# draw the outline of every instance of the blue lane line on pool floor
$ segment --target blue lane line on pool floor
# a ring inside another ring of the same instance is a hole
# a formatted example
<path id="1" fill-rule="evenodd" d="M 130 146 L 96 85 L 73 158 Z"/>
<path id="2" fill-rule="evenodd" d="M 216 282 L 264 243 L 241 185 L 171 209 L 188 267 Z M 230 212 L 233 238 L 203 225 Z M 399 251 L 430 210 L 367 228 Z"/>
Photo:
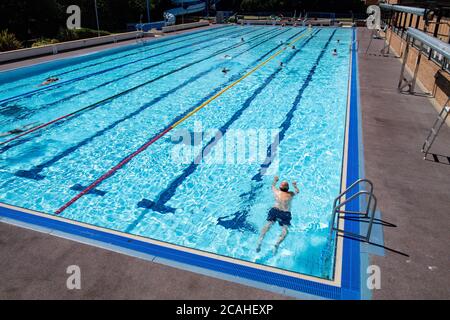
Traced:
<path id="1" fill-rule="evenodd" d="M 99 230 L 74 224 L 69 220 L 61 221 L 55 220 L 50 214 L 43 217 L 18 210 L 0 207 L 0 216 L 32 225 L 49 229 L 79 237 L 114 245 L 143 254 L 157 257 L 185 265 L 213 270 L 217 272 L 266 284 L 330 299 L 360 299 L 360 293 L 348 290 L 347 283 L 343 283 L 342 286 L 333 286 L 260 269 L 256 267 L 243 265 L 184 251 L 182 248 L 175 249 L 130 238 L 124 234 L 113 234 L 103 227 Z M 349 253 L 348 246 L 351 242 L 344 242 L 344 253 L 342 271 L 342 278 L 358 276 L 356 282 L 360 283 L 359 264 L 354 263 L 359 257 L 359 253 Z M 355 161 L 354 152 L 358 153 L 359 145 L 353 145 L 356 139 L 349 139 L 349 147 L 348 151 L 349 161 L 346 169 L 354 168 L 358 171 L 359 163 Z M 358 113 L 358 103 L 352 94 L 350 113 Z M 349 117 L 349 128 L 354 128 L 358 131 L 357 117 Z M 357 81 L 357 73 L 352 73 L 352 83 Z M 349 130 L 349 134 L 355 134 L 355 130 Z M 356 55 L 352 54 L 355 58 L 352 63 L 356 64 Z M 349 272 L 357 268 L 359 272 Z M 351 90 L 358 89 L 356 85 Z"/>
<path id="2" fill-rule="evenodd" d="M 275 71 L 268 76 L 265 80 L 252 94 L 243 104 L 241 108 L 235 112 L 227 122 L 222 126 L 214 137 L 204 146 L 199 154 L 191 164 L 183 170 L 182 174 L 173 180 L 171 182 L 168 187 L 159 194 L 156 201 L 152 201 L 147 199 L 143 199 L 138 203 L 138 207 L 149 209 L 163 214 L 173 212 L 176 210 L 167 206 L 166 204 L 175 194 L 177 189 L 200 165 L 203 158 L 208 155 L 217 143 L 226 133 L 230 127 L 244 112 L 251 104 L 254 100 L 275 78 L 282 69 L 279 66 Z M 291 53 L 285 61 L 286 65 L 299 53 L 300 53 L 302 48 L 309 43 L 320 30 L 318 30 L 315 34 L 311 36 L 299 46 L 298 50 Z M 132 231 L 146 215 L 145 211 L 126 229 L 127 233 Z M 251 231 L 255 231 L 253 228 Z"/>
<path id="3" fill-rule="evenodd" d="M 103 129 L 97 132 L 93 135 L 72 146 L 45 162 L 35 166 L 28 170 L 19 170 L 14 174 L 19 177 L 36 180 L 41 180 L 46 177 L 40 174 L 44 169 L 52 165 L 81 147 L 88 144 L 96 138 L 111 130 L 121 123 L 139 114 L 153 105 L 168 97 L 172 94 L 189 84 L 197 80 L 217 68 L 217 66 L 215 66 L 190 78 L 178 86 L 155 98 L 151 101 L 143 105 L 133 112 L 109 125 Z M 266 42 L 267 40 L 251 47 L 234 56 L 235 58 L 253 49 Z M 269 51 L 255 62 L 259 62 L 272 52 L 281 46 L 280 44 Z M 304 31 L 302 31 L 291 37 L 294 37 Z M 221 88 L 216 88 L 214 92 L 215 92 Z M 282 32 L 278 34 L 285 33 Z"/>
<path id="4" fill-rule="evenodd" d="M 186 55 L 183 55 L 168 59 L 164 61 L 157 63 L 136 71 L 127 74 L 118 78 L 107 81 L 89 89 L 83 90 L 55 101 L 45 104 L 41 105 L 37 108 L 31 110 L 29 111 L 34 111 L 30 114 L 32 114 L 42 109 L 44 109 L 72 99 L 75 97 L 86 94 L 92 92 L 101 88 L 117 82 L 132 76 L 140 74 L 144 71 L 146 71 L 165 64 Z M 273 30 L 267 33 L 262 33 L 266 36 L 270 35 L 277 30 Z M 204 50 L 204 47 L 194 50 L 189 53 L 190 54 L 194 52 Z M 210 43 L 210 45 L 214 45 L 216 43 Z M 147 58 L 152 58 L 156 56 L 151 56 Z M 170 53 L 178 50 L 169 51 Z"/>
<path id="5" fill-rule="evenodd" d="M 167 45 L 171 45 L 183 42 L 187 40 L 190 40 L 220 32 L 226 29 L 234 29 L 234 27 L 228 26 L 221 26 L 213 29 L 215 32 L 208 33 L 206 34 L 198 35 L 199 33 L 204 33 L 211 30 L 209 29 L 175 37 L 171 37 L 159 39 L 155 41 L 150 41 L 144 44 L 144 47 L 134 48 L 125 51 L 134 51 L 131 53 L 127 53 L 127 54 L 104 61 L 99 61 L 98 63 L 94 63 L 84 66 L 79 67 L 72 69 L 59 73 L 52 73 L 49 71 L 44 72 L 44 74 L 48 74 L 52 77 L 58 77 L 83 69 L 93 66 L 97 66 L 101 64 L 106 63 L 137 54 L 142 53 L 147 50 L 154 50 L 163 47 Z M 0 94 L 3 92 L 13 90 L 30 85 L 29 83 L 25 83 L 20 85 L 0 90 Z M 164 43 L 173 40 L 179 40 L 169 44 L 165 44 L 158 46 L 158 44 Z M 106 59 L 102 56 L 95 59 L 94 60 Z M 65 69 L 69 67 L 74 67 L 71 65 L 60 69 Z M 197 35 L 197 37 L 188 38 L 193 35 Z M 185 37 L 180 41 L 180 37 Z M 118 52 L 117 55 L 124 52 Z M 85 61 L 86 63 L 91 61 Z M 155 47 L 152 45 L 156 45 Z"/>
<path id="6" fill-rule="evenodd" d="M 218 218 L 218 224 L 228 229 L 245 230 L 248 225 L 247 218 L 256 199 L 259 192 L 263 185 L 262 181 L 262 177 L 270 166 L 273 160 L 276 155 L 277 149 L 285 137 L 286 132 L 290 128 L 294 114 L 300 104 L 300 102 L 306 89 L 312 80 L 314 74 L 332 39 L 336 32 L 335 29 L 326 43 L 308 74 L 293 103 L 283 122 L 280 126 L 281 129 L 279 133 L 277 141 L 272 143 L 267 149 L 266 153 L 267 157 L 261 166 L 259 172 L 251 179 L 257 183 L 251 187 L 253 188 L 248 192 L 241 194 L 241 202 L 245 204 L 243 208 L 231 215 Z"/>
<path id="7" fill-rule="evenodd" d="M 110 102 L 111 100 L 127 94 L 133 91 L 177 72 L 185 69 L 194 65 L 205 61 L 213 57 L 231 50 L 234 50 L 245 43 L 238 43 L 225 48 L 219 50 L 209 56 L 189 63 L 179 68 L 145 82 L 134 87 L 128 89 L 117 94 L 113 96 L 102 100 L 91 105 L 87 106 L 83 108 L 84 112 L 77 111 L 76 110 L 77 114 L 70 116 L 70 121 L 76 118 L 85 112 L 90 111 L 94 109 L 104 105 Z M 13 141 L 6 145 L 0 146 L 0 153 L 6 152 L 8 150 L 31 140 L 36 137 L 41 135 L 42 130 L 39 130 L 24 138 L 20 137 L 17 141 Z M 65 119 L 65 121 L 59 121 L 51 125 L 57 127 L 67 122 L 69 120 Z M 252 41 L 257 38 L 267 35 L 267 33 L 264 33 L 257 36 L 248 39 L 248 41 Z M 265 40 L 268 41 L 269 39 Z"/>
<path id="8" fill-rule="evenodd" d="M 99 196 L 103 196 L 107 193 L 106 192 L 101 190 L 95 189 L 91 190 L 90 190 L 89 194 L 97 195 Z M 80 184 L 75 184 L 69 189 L 76 191 L 83 191 L 86 187 Z"/>
<path id="9" fill-rule="evenodd" d="M 25 98 L 30 97 L 42 92 L 47 92 L 54 89 L 82 80 L 95 76 L 96 76 L 130 65 L 140 61 L 146 60 L 149 58 L 164 54 L 170 53 L 176 51 L 189 48 L 188 47 L 193 44 L 189 44 L 189 45 L 175 49 L 176 50 L 170 50 L 164 53 L 155 55 L 156 56 L 150 56 L 115 66 L 101 70 L 68 80 L 56 83 L 56 84 L 39 88 L 23 94 L 5 99 L 0 101 L 0 105 L 3 106 L 14 101 Z M 194 52 L 205 50 L 208 46 L 209 45 L 195 49 L 177 56 L 172 59 L 167 60 L 148 66 L 136 72 L 141 72 L 175 59 L 186 56 Z M 237 35 L 240 36 L 259 31 L 260 29 L 253 30 Z M 215 38 L 213 38 L 207 42 L 214 42 L 218 40 Z M 224 33 L 224 35 L 232 34 L 233 31 L 227 32 Z M 201 41 L 196 44 L 204 43 L 206 41 Z"/>
<path id="10" fill-rule="evenodd" d="M 285 47 L 260 64 L 253 67 L 250 72 L 245 72 L 244 74 L 228 85 L 216 92 L 210 97 L 204 101 L 200 102 L 200 106 L 194 106 L 171 120 L 174 121 L 152 136 L 150 136 L 148 140 L 144 142 L 141 146 L 125 156 L 114 166 L 90 183 L 87 189 L 75 196 L 65 203 L 55 211 L 55 215 L 59 215 L 64 211 L 85 195 L 91 188 L 95 188 L 103 183 L 108 179 L 112 177 L 123 168 L 138 155 L 146 150 L 153 144 L 164 136 L 169 132 L 174 129 L 177 125 L 185 120 L 204 107 L 210 102 L 251 74 L 263 66 L 279 54 L 287 49 L 287 47 Z M 299 37 L 297 41 L 301 39 L 303 37 Z"/>
<path id="11" fill-rule="evenodd" d="M 164 39 L 163 44 L 159 45 L 162 42 L 150 43 L 146 43 L 143 48 L 141 48 L 136 52 L 131 52 L 124 55 L 113 58 L 102 62 L 94 63 L 88 65 L 73 69 L 60 73 L 55 74 L 54 77 L 58 77 L 63 75 L 90 67 L 95 66 L 124 58 L 143 53 L 148 50 L 153 50 L 181 43 L 190 40 L 192 40 L 207 36 L 215 35 L 216 36 L 223 36 L 216 34 L 226 30 L 235 30 L 235 27 L 227 26 L 223 26 L 225 27 L 220 27 L 216 29 L 210 30 L 204 30 L 202 34 L 194 34 L 191 38 L 191 35 L 187 35 L 180 40 L 179 38 L 175 39 Z M 171 40 L 178 40 L 171 43 L 165 43 Z"/>

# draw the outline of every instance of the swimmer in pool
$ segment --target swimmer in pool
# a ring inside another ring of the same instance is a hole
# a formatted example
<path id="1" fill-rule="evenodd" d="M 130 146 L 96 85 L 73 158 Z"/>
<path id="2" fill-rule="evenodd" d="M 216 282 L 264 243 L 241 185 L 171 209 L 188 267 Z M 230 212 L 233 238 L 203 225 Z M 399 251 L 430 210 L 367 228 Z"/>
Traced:
<path id="1" fill-rule="evenodd" d="M 336 55 L 338 54 L 336 49 L 334 49 L 332 53 L 334 56 L 338 56 Z"/>
<path id="2" fill-rule="evenodd" d="M 34 128 L 37 127 L 37 122 L 35 122 L 30 124 L 29 124 L 19 128 L 13 129 L 9 131 L 2 133 L 0 133 L 0 137 L 8 137 L 8 136 L 20 134 L 26 131 Z"/>
<path id="3" fill-rule="evenodd" d="M 230 70 L 226 68 L 223 68 L 222 71 L 222 73 L 226 75 Z"/>
<path id="4" fill-rule="evenodd" d="M 279 176 L 275 176 L 272 185 L 272 189 L 275 199 L 275 204 L 269 211 L 267 218 L 267 222 L 261 232 L 256 250 L 258 252 L 260 251 L 262 242 L 266 234 L 275 222 L 278 222 L 282 228 L 282 232 L 275 245 L 273 249 L 274 255 L 277 251 L 279 246 L 286 237 L 288 233 L 288 229 L 292 217 L 291 214 L 291 204 L 292 200 L 299 192 L 296 182 L 291 182 L 294 188 L 294 192 L 289 192 L 289 183 L 286 181 L 281 182 L 279 189 L 276 188 L 276 185 L 279 180 Z"/>
<path id="5" fill-rule="evenodd" d="M 279 65 L 282 69 L 284 67 L 284 63 L 282 62 L 281 61 Z"/>
<path id="6" fill-rule="evenodd" d="M 53 77 L 51 77 L 49 78 L 42 83 L 41 82 L 40 86 L 44 86 L 55 82 L 59 81 L 59 78 Z"/>
<path id="7" fill-rule="evenodd" d="M 241 42 L 245 42 L 244 38 L 242 36 L 241 38 Z"/>
<path id="8" fill-rule="evenodd" d="M 293 50 L 296 50 L 296 46 L 294 44 L 292 47 Z"/>
<path id="9" fill-rule="evenodd" d="M 227 54 L 225 56 L 224 54 L 224 59 L 231 59 L 231 56 Z"/>

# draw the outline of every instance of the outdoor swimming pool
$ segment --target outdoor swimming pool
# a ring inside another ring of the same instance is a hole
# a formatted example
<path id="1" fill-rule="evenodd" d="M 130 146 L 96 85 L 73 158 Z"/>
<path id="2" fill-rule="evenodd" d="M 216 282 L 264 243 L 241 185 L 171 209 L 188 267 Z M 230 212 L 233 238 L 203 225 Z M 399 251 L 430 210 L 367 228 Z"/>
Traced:
<path id="1" fill-rule="evenodd" d="M 34 74 L 0 82 L 0 115 L 1 133 L 26 125 L 43 126 L 22 136 L 3 137 L 0 141 L 0 201 L 8 204 L 185 247 L 288 271 L 328 279 L 333 279 L 334 259 L 324 259 L 324 253 L 329 254 L 329 226 L 334 199 L 341 190 L 349 80 L 351 29 L 327 28 L 227 26 L 133 46 L 126 50 L 91 58 L 76 64 L 72 62 L 47 70 L 36 69 Z M 281 231 L 278 226 L 271 228 L 259 254 L 255 250 L 259 233 L 273 204 L 271 186 L 274 174 L 285 180 L 297 180 L 300 191 L 292 206 L 293 219 L 289 234 L 274 256 L 271 250 Z M 245 144 L 244 152 L 226 138 L 232 134 Z M 190 143 L 179 142 L 182 132 L 197 138 Z M 47 86 L 37 86 L 50 76 L 60 80 Z M 287 45 L 295 40 L 295 49 Z M 337 48 L 338 56 L 331 54 Z"/>

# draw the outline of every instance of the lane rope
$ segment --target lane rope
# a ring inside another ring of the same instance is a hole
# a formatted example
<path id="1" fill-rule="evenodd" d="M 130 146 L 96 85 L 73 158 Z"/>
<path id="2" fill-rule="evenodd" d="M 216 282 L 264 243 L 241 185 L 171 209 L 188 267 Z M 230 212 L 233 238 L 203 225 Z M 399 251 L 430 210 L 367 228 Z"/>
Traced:
<path id="1" fill-rule="evenodd" d="M 4 141 L 0 142 L 0 146 L 7 144 L 18 139 L 62 120 L 73 116 L 84 111 L 92 109 L 114 99 L 124 95 L 130 92 L 168 76 L 185 69 L 191 66 L 204 61 L 222 53 L 235 49 L 244 44 L 242 43 L 238 43 L 226 48 L 221 49 L 217 51 L 211 55 L 207 57 L 187 64 L 177 69 L 175 69 L 169 72 L 133 87 L 112 96 L 106 98 L 100 101 L 67 114 L 59 117 L 15 136 Z M 254 40 L 267 35 L 273 33 L 271 30 L 270 32 L 262 33 L 255 36 L 250 39 Z M 159 64 L 163 64 L 163 62 Z"/>
<path id="2" fill-rule="evenodd" d="M 136 151 L 129 155 L 108 171 L 92 183 L 86 188 L 58 209 L 55 214 L 59 215 L 78 200 L 111 176 L 135 157 L 172 130 L 216 99 L 252 74 L 263 67 L 268 63 L 299 41 L 304 37 L 308 35 L 312 35 L 312 30 L 310 30 L 293 40 L 283 48 L 278 51 L 237 80 L 220 91 L 212 97 L 193 110 L 184 117 L 171 125 L 143 145 Z"/>

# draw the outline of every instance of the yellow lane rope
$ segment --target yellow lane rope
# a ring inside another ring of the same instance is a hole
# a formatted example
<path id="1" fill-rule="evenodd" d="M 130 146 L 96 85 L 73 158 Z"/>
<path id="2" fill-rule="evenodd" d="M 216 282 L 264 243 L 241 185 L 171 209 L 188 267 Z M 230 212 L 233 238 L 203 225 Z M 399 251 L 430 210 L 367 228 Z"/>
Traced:
<path id="1" fill-rule="evenodd" d="M 190 112 L 184 117 L 175 123 L 171 126 L 172 130 L 174 128 L 186 120 L 199 111 L 226 92 L 232 88 L 252 74 L 264 66 L 269 62 L 282 53 L 289 47 L 292 47 L 293 45 L 304 37 L 311 34 L 313 30 L 309 30 L 304 34 L 291 41 L 287 46 L 283 48 L 278 51 L 261 63 L 255 67 L 250 71 L 234 82 L 223 89 L 213 96 L 196 108 Z"/>

